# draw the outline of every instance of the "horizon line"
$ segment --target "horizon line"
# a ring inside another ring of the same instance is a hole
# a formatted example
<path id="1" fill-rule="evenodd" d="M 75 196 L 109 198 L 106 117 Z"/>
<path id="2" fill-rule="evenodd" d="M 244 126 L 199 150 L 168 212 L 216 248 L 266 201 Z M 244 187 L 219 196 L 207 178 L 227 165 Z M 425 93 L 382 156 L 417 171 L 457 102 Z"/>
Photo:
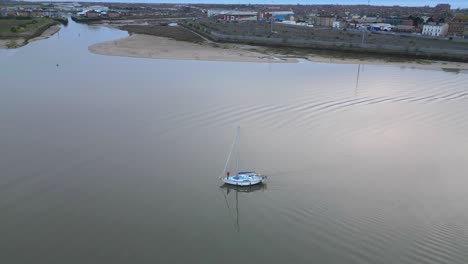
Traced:
<path id="1" fill-rule="evenodd" d="M 177 4 L 198 5 L 196 4 L 205 5 L 260 5 L 277 6 L 281 5 L 296 6 L 318 6 L 322 5 L 341 6 L 371 6 L 380 7 L 378 6 L 387 7 L 429 7 L 433 8 L 440 4 L 447 4 L 451 5 L 451 9 L 453 10 L 458 8 L 463 9 L 468 9 L 468 6 L 464 7 L 456 7 L 449 3 L 439 3 L 432 5 L 428 4 L 420 5 L 412 5 L 390 4 L 378 3 L 380 4 L 353 3 L 345 3 L 343 4 L 335 3 L 287 3 L 283 2 L 279 3 L 256 3 L 248 2 L 240 3 L 240 1 L 237 3 L 215 3 L 207 1 L 208 2 L 195 2 L 173 1 L 151 1 L 153 0 L 143 1 L 113 0 L 109 1 L 89 0 L 82 0 L 78 1 L 68 0 L 63 1 L 61 0 L 48 0 L 43 1 L 31 0 L 3 0 L 6 2 L 32 2 L 45 3 L 49 2 L 70 3 L 117 3 L 140 4 Z M 0 3 L 4 1 L 0 0 Z"/>

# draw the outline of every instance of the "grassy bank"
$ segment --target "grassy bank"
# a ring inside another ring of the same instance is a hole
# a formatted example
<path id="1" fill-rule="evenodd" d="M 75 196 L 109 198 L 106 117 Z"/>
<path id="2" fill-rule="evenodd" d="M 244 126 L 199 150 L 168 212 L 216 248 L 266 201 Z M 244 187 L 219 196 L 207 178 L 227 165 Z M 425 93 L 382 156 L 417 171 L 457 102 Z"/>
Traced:
<path id="1" fill-rule="evenodd" d="M 0 20 L 0 39 L 10 40 L 10 44 L 8 44 L 8 47 L 13 48 L 21 45 L 22 43 L 17 42 L 26 42 L 28 40 L 41 35 L 45 30 L 54 25 L 58 24 L 58 22 L 52 19 L 48 18 L 4 18 Z"/>
<path id="2" fill-rule="evenodd" d="M 183 41 L 195 43 L 202 43 L 203 39 L 199 36 L 188 30 L 182 27 L 166 26 L 147 26 L 131 25 L 127 25 L 120 28 L 127 31 L 130 33 L 144 34 L 162 37 L 165 37 L 180 41 Z"/>
<path id="3" fill-rule="evenodd" d="M 55 17 L 52 19 L 66 26 L 67 24 L 68 26 L 68 18 L 64 17 Z"/>

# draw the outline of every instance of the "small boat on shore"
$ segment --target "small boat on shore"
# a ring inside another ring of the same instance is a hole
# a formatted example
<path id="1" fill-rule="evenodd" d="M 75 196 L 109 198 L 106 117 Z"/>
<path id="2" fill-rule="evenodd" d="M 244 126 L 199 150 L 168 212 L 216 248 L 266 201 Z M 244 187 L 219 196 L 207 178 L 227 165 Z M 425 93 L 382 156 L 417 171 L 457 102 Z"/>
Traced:
<path id="1" fill-rule="evenodd" d="M 226 184 L 238 186 L 250 186 L 260 184 L 266 182 L 268 176 L 258 174 L 254 171 L 247 171 L 239 172 L 238 170 L 239 158 L 239 154 L 237 150 L 236 171 L 238 172 L 232 175 L 227 169 L 232 155 L 232 154 L 236 149 L 239 138 L 240 127 L 237 128 L 236 136 L 227 160 L 221 177 L 224 183 Z M 222 176 L 227 175 L 224 177 Z"/>

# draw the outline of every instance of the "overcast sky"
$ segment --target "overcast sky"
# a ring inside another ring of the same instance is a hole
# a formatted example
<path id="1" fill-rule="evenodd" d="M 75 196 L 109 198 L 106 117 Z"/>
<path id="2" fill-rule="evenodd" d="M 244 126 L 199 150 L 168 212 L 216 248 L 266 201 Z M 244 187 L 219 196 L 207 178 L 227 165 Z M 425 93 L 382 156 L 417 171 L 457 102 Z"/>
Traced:
<path id="1" fill-rule="evenodd" d="M 247 3 L 256 4 L 298 4 L 296 3 L 305 4 L 367 4 L 368 0 L 296 0 L 87 0 L 89 1 L 119 2 L 121 2 L 160 3 L 208 3 L 231 4 L 249 4 Z M 468 0 L 428 0 L 424 1 L 420 0 L 370 0 L 370 5 L 390 5 L 413 6 L 423 6 L 427 5 L 434 6 L 439 3 L 447 3 L 451 4 L 452 8 L 468 8 Z M 86 0 L 80 0 L 83 1 L 88 1 Z"/>

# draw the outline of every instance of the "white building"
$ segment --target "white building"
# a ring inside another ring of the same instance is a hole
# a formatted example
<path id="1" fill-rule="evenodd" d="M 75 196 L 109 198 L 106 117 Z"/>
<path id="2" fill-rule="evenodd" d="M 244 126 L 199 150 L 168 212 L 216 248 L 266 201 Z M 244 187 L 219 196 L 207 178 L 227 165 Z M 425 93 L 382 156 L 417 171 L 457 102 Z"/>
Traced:
<path id="1" fill-rule="evenodd" d="M 371 30 L 382 31 L 392 31 L 394 28 L 394 26 L 390 24 L 384 23 L 373 23 L 375 24 L 371 24 Z"/>
<path id="2" fill-rule="evenodd" d="M 446 36 L 448 32 L 449 26 L 449 25 L 445 23 L 441 24 L 437 24 L 431 23 L 423 26 L 422 35 L 433 36 Z"/>
<path id="3" fill-rule="evenodd" d="M 334 21 L 332 27 L 334 28 L 338 28 L 338 29 L 343 27 L 344 25 L 342 24 L 345 24 L 341 21 Z"/>
<path id="4" fill-rule="evenodd" d="M 300 26 L 305 27 L 314 27 L 314 25 L 303 22 L 299 22 L 288 20 L 284 20 L 286 21 L 278 22 L 279 23 L 286 25 Z"/>

